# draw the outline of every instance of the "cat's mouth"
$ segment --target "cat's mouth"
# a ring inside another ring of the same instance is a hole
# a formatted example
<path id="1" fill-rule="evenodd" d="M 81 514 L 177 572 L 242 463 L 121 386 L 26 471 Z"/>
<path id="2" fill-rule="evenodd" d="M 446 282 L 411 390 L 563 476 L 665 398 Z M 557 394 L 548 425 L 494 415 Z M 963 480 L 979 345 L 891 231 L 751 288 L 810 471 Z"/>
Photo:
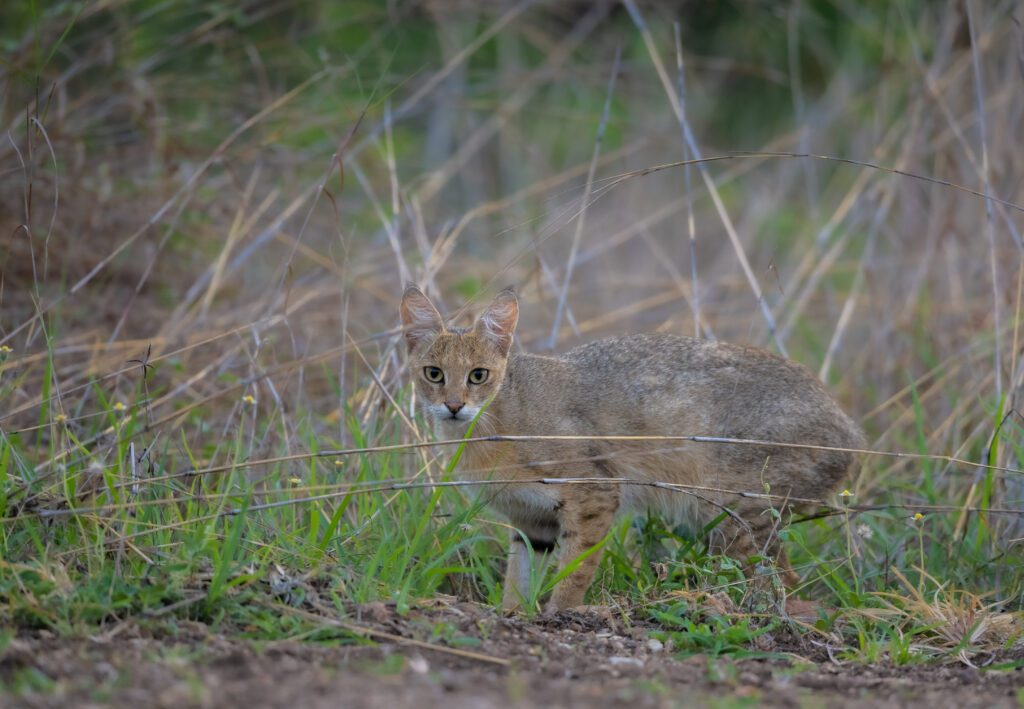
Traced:
<path id="1" fill-rule="evenodd" d="M 478 410 L 477 407 L 464 406 L 454 413 L 444 405 L 436 405 L 430 407 L 429 411 L 433 418 L 438 424 L 453 427 L 463 427 L 473 420 Z"/>
<path id="2" fill-rule="evenodd" d="M 448 425 L 462 425 L 467 424 L 473 420 L 473 414 L 464 410 L 454 413 L 452 413 L 446 410 L 442 413 L 438 412 L 435 417 L 441 422 Z"/>

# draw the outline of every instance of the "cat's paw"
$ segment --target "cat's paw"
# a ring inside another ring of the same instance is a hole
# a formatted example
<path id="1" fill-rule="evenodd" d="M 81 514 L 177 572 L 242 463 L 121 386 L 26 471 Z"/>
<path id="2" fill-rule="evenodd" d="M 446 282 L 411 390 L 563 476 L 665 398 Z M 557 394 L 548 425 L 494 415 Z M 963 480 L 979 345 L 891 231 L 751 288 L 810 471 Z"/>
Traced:
<path id="1" fill-rule="evenodd" d="M 565 608 L 558 607 L 549 603 L 540 617 L 542 621 L 563 623 L 570 622 L 582 623 L 587 626 L 607 626 L 614 627 L 616 623 L 616 611 L 612 606 L 583 604 Z"/>
<path id="2" fill-rule="evenodd" d="M 594 604 L 582 604 L 572 607 L 570 610 L 578 614 L 593 615 L 600 617 L 606 617 L 611 616 L 614 612 L 614 608 L 608 605 Z"/>

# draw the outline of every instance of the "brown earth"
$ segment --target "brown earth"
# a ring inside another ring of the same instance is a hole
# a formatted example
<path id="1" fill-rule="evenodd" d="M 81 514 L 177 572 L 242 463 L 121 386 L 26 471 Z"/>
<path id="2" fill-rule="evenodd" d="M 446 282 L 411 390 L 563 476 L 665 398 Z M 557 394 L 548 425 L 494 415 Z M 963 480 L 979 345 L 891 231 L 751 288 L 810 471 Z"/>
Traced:
<path id="1" fill-rule="evenodd" d="M 471 604 L 449 604 L 399 615 L 381 603 L 359 608 L 352 618 L 360 627 L 402 638 L 340 644 L 292 640 L 259 643 L 227 638 L 198 623 L 178 622 L 170 635 L 165 625 L 158 636 L 131 622 L 95 638 L 71 640 L 40 634 L 13 639 L 0 654 L 1 704 L 34 707 L 78 706 L 215 707 L 363 707 L 442 706 L 454 709 L 497 706 L 595 707 L 629 705 L 635 707 L 689 706 L 996 707 L 1019 707 L 1024 670 L 984 672 L 962 664 L 890 667 L 831 662 L 826 651 L 796 638 L 774 637 L 769 640 L 788 659 L 709 660 L 700 655 L 681 660 L 649 637 L 650 626 L 641 622 L 625 624 L 608 613 L 568 613 L 535 621 L 502 617 Z"/>

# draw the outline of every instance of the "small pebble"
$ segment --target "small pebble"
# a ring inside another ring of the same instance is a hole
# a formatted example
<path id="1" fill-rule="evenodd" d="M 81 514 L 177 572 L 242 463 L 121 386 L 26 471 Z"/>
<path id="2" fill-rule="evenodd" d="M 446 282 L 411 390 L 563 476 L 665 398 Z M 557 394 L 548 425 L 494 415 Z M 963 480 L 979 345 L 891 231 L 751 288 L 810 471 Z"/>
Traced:
<path id="1" fill-rule="evenodd" d="M 640 659 L 631 657 L 619 656 L 613 656 L 609 658 L 609 663 L 613 666 L 629 666 L 642 667 L 643 663 Z"/>
<path id="2" fill-rule="evenodd" d="M 414 656 L 408 659 L 408 667 L 413 673 L 422 675 L 427 673 L 429 670 L 429 664 L 426 659 L 421 656 Z"/>
<path id="3" fill-rule="evenodd" d="M 651 652 L 659 652 L 664 649 L 664 645 L 661 641 L 657 639 L 651 638 L 645 644 L 646 648 Z"/>

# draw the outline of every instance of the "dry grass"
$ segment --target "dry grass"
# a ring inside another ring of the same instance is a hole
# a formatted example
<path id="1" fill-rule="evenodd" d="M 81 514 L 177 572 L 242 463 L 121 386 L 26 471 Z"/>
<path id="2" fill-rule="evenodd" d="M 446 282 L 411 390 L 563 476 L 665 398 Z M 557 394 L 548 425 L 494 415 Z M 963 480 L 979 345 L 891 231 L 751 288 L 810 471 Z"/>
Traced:
<path id="1" fill-rule="evenodd" d="M 523 302 L 522 347 L 535 351 L 626 331 L 665 330 L 775 347 L 815 369 L 869 433 L 872 449 L 908 456 L 865 456 L 848 506 L 831 499 L 832 518 L 793 527 L 790 545 L 813 597 L 863 612 L 880 644 L 914 626 L 928 628 L 929 647 L 967 653 L 1012 639 L 1024 591 L 1024 444 L 1022 343 L 1024 156 L 1017 147 L 1024 106 L 1021 41 L 1004 3 L 882 8 L 795 2 L 784 17 L 752 6 L 750 23 L 709 11 L 679 18 L 669 4 L 508 5 L 503 11 L 413 2 L 339 9 L 322 2 L 244 4 L 242 10 L 168 8 L 136 0 L 112 0 L 6 18 L 0 141 L 0 346 L 0 415 L 5 557 L 54 579 L 181 562 L 202 567 L 212 602 L 250 586 L 270 561 L 326 574 L 343 599 L 423 596 L 439 586 L 485 601 L 495 596 L 498 544 L 482 535 L 465 548 L 432 504 L 487 536 L 495 527 L 455 490 L 448 497 L 411 484 L 444 478 L 446 456 L 414 417 L 397 336 L 397 298 L 406 279 L 416 280 L 451 313 L 470 311 L 495 288 L 515 284 Z M 459 569 L 438 577 L 409 561 L 361 567 L 383 540 L 411 536 Z M 621 547 L 606 564 L 604 594 L 627 596 L 638 583 L 673 590 L 614 560 L 639 553 L 623 528 Z M 35 512 L 78 507 L 70 522 L 41 521 Z M 34 621 L 60 627 L 50 601 L 39 600 Z M 61 604 L 74 606 L 74 585 L 52 582 Z M 289 502 L 248 516 L 226 513 L 277 500 Z M 732 583 L 725 577 L 688 577 L 683 585 Z M 375 489 L 365 505 L 349 493 L 361 485 Z M 769 40 L 754 43 L 749 33 L 763 26 Z M 786 153 L 827 155 L 855 162 L 790 156 Z M 7 597 L 11 615 L 29 612 Z"/>

